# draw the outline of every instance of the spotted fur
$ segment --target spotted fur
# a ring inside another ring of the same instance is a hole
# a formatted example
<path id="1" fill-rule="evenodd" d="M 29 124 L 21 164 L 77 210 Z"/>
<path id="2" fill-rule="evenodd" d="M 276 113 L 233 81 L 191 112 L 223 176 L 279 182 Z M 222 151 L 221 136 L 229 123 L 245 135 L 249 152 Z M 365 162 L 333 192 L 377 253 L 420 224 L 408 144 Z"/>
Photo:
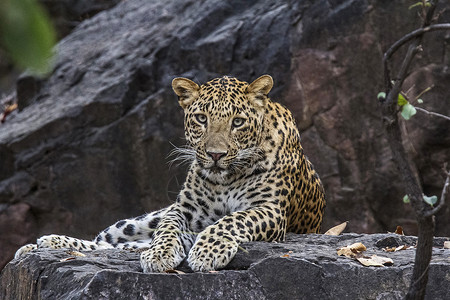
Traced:
<path id="1" fill-rule="evenodd" d="M 319 233 L 325 203 L 323 187 L 318 175 L 304 153 L 300 143 L 300 136 L 292 115 L 285 107 L 270 100 L 267 96 L 273 85 L 272 77 L 265 75 L 249 84 L 232 77 L 217 78 L 201 86 L 186 78 L 174 78 L 172 86 L 185 113 L 185 130 L 187 146 L 176 150 L 179 160 L 190 162 L 190 167 L 184 184 L 175 203 L 164 209 L 135 218 L 119 221 L 101 232 L 93 242 L 62 236 L 50 235 L 38 239 L 37 245 L 26 245 L 17 251 L 16 258 L 36 248 L 71 248 L 79 250 L 110 248 L 149 248 L 141 253 L 141 264 L 144 272 L 160 272 L 175 268 L 186 258 L 193 271 L 206 271 L 222 268 L 228 264 L 238 250 L 239 244 L 250 241 L 272 241 L 283 240 L 286 232 L 307 233 Z"/>

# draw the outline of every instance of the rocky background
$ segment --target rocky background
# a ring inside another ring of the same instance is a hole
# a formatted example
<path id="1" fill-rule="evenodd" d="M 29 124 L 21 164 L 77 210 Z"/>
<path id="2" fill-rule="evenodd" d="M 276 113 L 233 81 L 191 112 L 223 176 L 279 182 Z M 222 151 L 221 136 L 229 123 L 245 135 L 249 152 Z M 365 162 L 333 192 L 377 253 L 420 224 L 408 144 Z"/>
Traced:
<path id="1" fill-rule="evenodd" d="M 0 127 L 0 266 L 10 260 L 18 247 L 48 233 L 64 234 L 91 239 L 98 231 L 120 219 L 138 215 L 171 204 L 184 179 L 185 168 L 178 166 L 169 167 L 167 157 L 173 146 L 183 144 L 183 116 L 169 85 L 175 76 L 184 76 L 201 83 L 218 76 L 231 75 L 250 82 L 262 74 L 271 74 L 276 82 L 270 97 L 288 106 L 296 117 L 306 152 L 321 176 L 327 195 L 324 229 L 348 220 L 349 231 L 367 233 L 393 231 L 401 224 L 407 234 L 415 234 L 414 216 L 409 205 L 402 202 L 404 191 L 384 135 L 376 96 L 383 88 L 381 59 L 384 51 L 397 39 L 417 27 L 420 21 L 415 10 L 407 10 L 414 1 L 356 0 L 248 1 L 243 0 L 169 1 L 126 0 L 122 1 L 84 1 L 86 6 L 105 2 L 105 10 L 88 19 L 101 9 L 93 9 L 93 14 L 78 16 L 76 20 L 87 18 L 58 44 L 55 69 L 48 79 L 38 79 L 24 74 L 17 80 L 15 96 L 20 109 L 8 117 Z M 419 114 L 404 125 L 405 141 L 427 195 L 440 195 L 443 178 L 440 171 L 444 162 L 450 161 L 450 122 Z M 433 89 L 424 96 L 423 108 L 450 115 L 450 79 L 450 35 L 440 32 L 425 37 L 424 49 L 406 83 L 412 95 L 434 84 Z M 437 235 L 450 236 L 449 206 L 437 215 Z M 441 21 L 450 21 L 448 10 L 440 17 Z M 66 21 L 74 15 L 55 14 Z M 66 28 L 60 25 L 62 37 Z"/>

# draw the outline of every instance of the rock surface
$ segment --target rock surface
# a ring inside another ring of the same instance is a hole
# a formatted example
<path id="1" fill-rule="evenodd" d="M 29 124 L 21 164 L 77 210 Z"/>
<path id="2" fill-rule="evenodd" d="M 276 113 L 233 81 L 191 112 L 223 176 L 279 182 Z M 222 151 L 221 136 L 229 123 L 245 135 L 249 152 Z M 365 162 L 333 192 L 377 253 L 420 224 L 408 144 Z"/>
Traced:
<path id="1" fill-rule="evenodd" d="M 415 244 L 417 238 L 392 234 L 345 234 L 341 236 L 309 235 L 301 235 L 289 234 L 286 241 L 281 243 L 254 242 L 241 245 L 248 253 L 241 250 L 225 270 L 208 273 L 190 273 L 186 266 L 179 267 L 186 273 L 180 274 L 144 274 L 139 264 L 139 254 L 130 252 L 117 250 L 108 250 L 85 252 L 85 257 L 73 256 L 62 250 L 42 250 L 34 252 L 20 261 L 14 260 L 5 267 L 0 278 L 0 299 L 125 299 L 209 299 L 393 299 L 401 299 L 406 293 L 412 271 L 415 249 L 392 252 L 385 252 L 381 248 Z M 448 275 L 450 271 L 450 249 L 442 249 L 445 238 L 436 238 L 430 268 L 429 284 L 427 288 L 426 299 L 441 300 L 447 299 L 450 292 L 450 279 Z M 337 255 L 336 249 L 361 241 L 367 248 L 367 255 L 377 255 L 391 258 L 394 262 L 392 266 L 376 267 L 366 267 L 354 260 Z"/>
<path id="2" fill-rule="evenodd" d="M 384 232 L 402 224 L 407 234 L 415 234 L 414 217 L 408 204 L 402 203 L 403 187 L 384 135 L 375 95 L 382 90 L 381 56 L 388 46 L 420 23 L 414 10 L 408 10 L 409 1 L 354 0 L 312 1 L 267 0 L 263 1 L 176 0 L 166 1 L 128 0 L 81 23 L 57 47 L 58 57 L 53 74 L 45 81 L 24 75 L 17 83 L 17 94 L 20 111 L 10 115 L 0 131 L 0 267 L 12 258 L 14 251 L 26 242 L 34 242 L 37 237 L 49 233 L 65 234 L 89 239 L 102 229 L 120 219 L 135 216 L 168 205 L 175 197 L 184 178 L 184 167 L 167 167 L 167 156 L 173 145 L 183 145 L 183 116 L 169 83 L 175 76 L 184 76 L 202 82 L 228 73 L 248 82 L 265 73 L 271 74 L 276 82 L 271 98 L 286 105 L 293 111 L 299 126 L 305 151 L 315 165 L 325 185 L 327 197 L 324 228 L 349 220 L 349 230 L 353 232 Z M 448 121 L 432 119 L 420 113 L 405 125 L 408 145 L 427 195 L 439 195 L 443 180 L 439 172 L 443 162 L 450 161 Z M 443 99 L 450 99 L 448 56 L 444 33 L 434 33 L 427 37 L 416 68 L 407 81 L 418 92 L 434 83 L 434 88 L 423 97 L 427 109 L 450 115 L 450 107 Z M 437 235 L 450 236 L 449 206 L 437 216 Z M 440 19 L 449 20 L 450 11 L 446 11 Z"/>
<path id="3" fill-rule="evenodd" d="M 84 20 L 89 18 L 101 11 L 112 7 L 117 4 L 120 0 L 37 0 L 47 12 L 51 22 L 54 26 L 58 39 L 60 39 L 68 34 L 80 23 Z M 0 48 L 0 95 L 11 92 L 14 88 L 14 83 L 20 75 L 20 71 L 16 70 L 8 55 Z M 3 103 L 0 100 L 0 111 Z"/>

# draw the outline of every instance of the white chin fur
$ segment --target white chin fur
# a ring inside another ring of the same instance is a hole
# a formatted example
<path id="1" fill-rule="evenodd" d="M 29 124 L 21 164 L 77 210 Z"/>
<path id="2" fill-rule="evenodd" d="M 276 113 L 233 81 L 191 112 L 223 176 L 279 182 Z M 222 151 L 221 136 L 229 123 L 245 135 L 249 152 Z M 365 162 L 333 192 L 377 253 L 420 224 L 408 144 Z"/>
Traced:
<path id="1" fill-rule="evenodd" d="M 228 174 L 228 171 L 226 170 L 222 170 L 218 172 L 217 171 L 213 171 L 209 169 L 202 169 L 201 174 L 208 179 L 214 182 L 223 182 L 225 181 Z"/>

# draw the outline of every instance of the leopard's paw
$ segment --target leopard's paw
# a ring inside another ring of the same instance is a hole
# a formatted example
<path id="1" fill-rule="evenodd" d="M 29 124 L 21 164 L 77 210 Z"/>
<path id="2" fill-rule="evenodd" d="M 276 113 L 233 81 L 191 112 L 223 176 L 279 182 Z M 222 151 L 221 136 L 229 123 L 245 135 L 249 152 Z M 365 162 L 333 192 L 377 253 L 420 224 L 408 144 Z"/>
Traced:
<path id="1" fill-rule="evenodd" d="M 140 262 L 143 269 L 144 273 L 158 272 L 162 272 L 176 268 L 183 260 L 186 256 L 184 250 L 182 246 L 177 244 L 174 247 L 173 244 L 169 242 L 165 242 L 164 244 L 157 244 L 152 245 L 150 249 L 143 251 L 140 256 Z"/>
<path id="2" fill-rule="evenodd" d="M 39 247 L 35 244 L 28 244 L 23 246 L 17 250 L 14 257 L 15 259 L 19 259 L 23 257 L 27 254 L 33 250 L 38 248 Z"/>
<path id="3" fill-rule="evenodd" d="M 201 272 L 216 270 L 225 267 L 230 262 L 237 252 L 239 246 L 237 242 L 230 238 L 226 238 L 222 236 L 207 234 L 199 236 L 199 237 L 189 253 L 188 260 L 189 265 L 193 271 L 203 271 Z"/>
<path id="4" fill-rule="evenodd" d="M 88 250 L 96 250 L 99 246 L 93 242 L 70 237 L 61 235 L 46 235 L 48 236 L 43 236 L 37 240 L 38 249 L 39 248 L 62 249 Z"/>

